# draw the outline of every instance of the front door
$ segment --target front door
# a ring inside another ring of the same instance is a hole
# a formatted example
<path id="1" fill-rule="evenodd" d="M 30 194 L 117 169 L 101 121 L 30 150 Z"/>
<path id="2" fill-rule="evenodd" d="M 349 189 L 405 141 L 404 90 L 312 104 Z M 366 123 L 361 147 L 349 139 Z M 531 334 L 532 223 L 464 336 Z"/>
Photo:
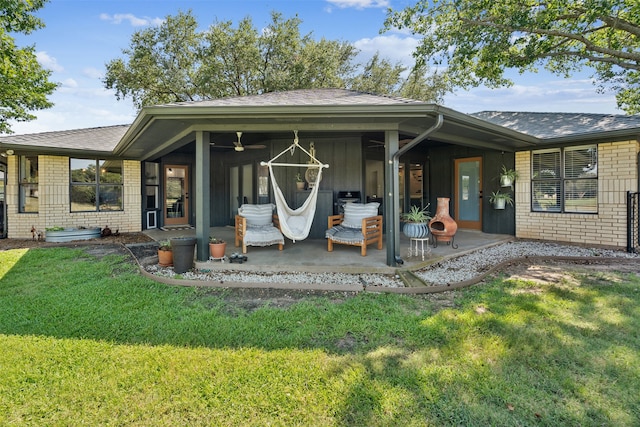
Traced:
<path id="1" fill-rule="evenodd" d="M 482 218 L 482 161 L 481 157 L 455 159 L 455 216 L 454 218 L 460 228 L 480 230 Z"/>
<path id="2" fill-rule="evenodd" d="M 164 165 L 164 189 L 165 194 L 163 210 L 165 214 L 164 221 L 165 225 L 189 225 L 189 170 L 187 166 L 181 165 Z"/>

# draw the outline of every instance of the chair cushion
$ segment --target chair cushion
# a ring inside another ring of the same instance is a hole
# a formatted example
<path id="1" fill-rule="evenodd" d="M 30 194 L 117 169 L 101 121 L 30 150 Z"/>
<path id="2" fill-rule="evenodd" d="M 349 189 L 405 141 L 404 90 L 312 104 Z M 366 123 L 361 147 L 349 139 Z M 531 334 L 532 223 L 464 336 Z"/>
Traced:
<path id="1" fill-rule="evenodd" d="M 274 204 L 263 204 L 259 205 L 255 204 L 243 204 L 238 210 L 238 214 L 245 218 L 246 218 L 247 226 L 263 226 L 272 224 L 273 218 Z"/>
<path id="2" fill-rule="evenodd" d="M 325 237 L 335 242 L 349 244 L 358 244 L 364 242 L 364 236 L 361 229 L 352 228 L 348 228 L 340 225 L 333 227 L 325 232 Z"/>
<path id="3" fill-rule="evenodd" d="M 375 202 L 365 203 L 367 204 L 353 203 L 346 203 L 344 206 L 344 218 L 342 225 L 349 228 L 361 229 L 362 225 L 362 219 L 378 215 L 378 208 L 381 203 Z"/>
<path id="4" fill-rule="evenodd" d="M 275 244 L 284 244 L 284 237 L 280 230 L 272 225 L 267 225 L 265 226 L 248 226 L 244 238 L 244 243 L 248 246 L 267 246 Z"/>

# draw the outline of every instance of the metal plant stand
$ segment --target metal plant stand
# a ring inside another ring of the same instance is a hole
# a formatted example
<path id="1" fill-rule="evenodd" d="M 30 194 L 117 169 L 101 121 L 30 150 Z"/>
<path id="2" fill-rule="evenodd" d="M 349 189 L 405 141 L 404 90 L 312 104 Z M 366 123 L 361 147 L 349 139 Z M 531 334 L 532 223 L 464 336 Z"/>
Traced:
<path id="1" fill-rule="evenodd" d="M 429 245 L 429 241 L 430 237 L 428 236 L 424 238 L 410 238 L 410 242 L 408 254 L 408 257 L 421 255 L 424 262 L 425 255 L 427 255 L 432 251 Z M 425 247 L 425 241 L 426 243 L 426 250 Z"/>

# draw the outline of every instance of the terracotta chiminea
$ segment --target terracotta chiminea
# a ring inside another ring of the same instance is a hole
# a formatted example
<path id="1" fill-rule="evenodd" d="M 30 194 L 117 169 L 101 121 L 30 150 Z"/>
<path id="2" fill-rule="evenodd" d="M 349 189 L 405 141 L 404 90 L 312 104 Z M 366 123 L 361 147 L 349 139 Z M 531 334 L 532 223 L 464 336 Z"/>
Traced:
<path id="1" fill-rule="evenodd" d="M 457 245 L 455 245 L 453 241 L 457 228 L 457 224 L 453 218 L 449 214 L 449 204 L 450 198 L 446 198 L 437 198 L 437 206 L 435 215 L 429 223 L 429 228 L 434 238 L 433 246 L 436 247 L 438 242 L 451 242 L 452 248 L 457 249 Z"/>

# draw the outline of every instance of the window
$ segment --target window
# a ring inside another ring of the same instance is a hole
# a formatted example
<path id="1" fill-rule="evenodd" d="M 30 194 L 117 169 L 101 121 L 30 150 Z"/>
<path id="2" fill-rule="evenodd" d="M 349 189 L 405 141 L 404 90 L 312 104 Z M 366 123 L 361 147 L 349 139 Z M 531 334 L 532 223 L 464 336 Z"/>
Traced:
<path id="1" fill-rule="evenodd" d="M 123 210 L 123 194 L 122 161 L 118 160 L 99 160 L 70 158 L 70 190 L 71 212 L 94 211 L 110 211 Z"/>
<path id="2" fill-rule="evenodd" d="M 37 213 L 39 209 L 38 188 L 38 156 L 19 156 L 19 211 L 23 213 Z"/>
<path id="3" fill-rule="evenodd" d="M 147 162 L 144 163 L 145 177 L 145 190 L 146 202 L 145 206 L 146 210 L 154 210 L 158 209 L 159 179 L 159 164 L 155 163 Z"/>
<path id="4" fill-rule="evenodd" d="M 597 146 L 580 146 L 536 151 L 532 152 L 532 211 L 538 211 L 576 213 L 597 213 L 598 197 Z"/>

